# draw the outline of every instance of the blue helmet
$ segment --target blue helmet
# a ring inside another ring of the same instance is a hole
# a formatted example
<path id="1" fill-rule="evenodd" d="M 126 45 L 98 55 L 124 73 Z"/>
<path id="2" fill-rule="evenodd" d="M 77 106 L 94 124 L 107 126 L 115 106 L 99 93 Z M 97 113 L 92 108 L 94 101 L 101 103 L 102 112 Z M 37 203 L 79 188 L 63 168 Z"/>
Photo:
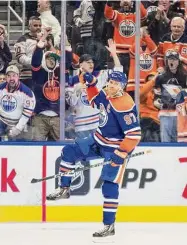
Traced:
<path id="1" fill-rule="evenodd" d="M 125 88 L 125 87 L 127 83 L 127 78 L 125 73 L 119 71 L 115 71 L 113 72 L 109 75 L 108 80 L 111 80 L 109 79 L 120 82 L 123 88 Z"/>

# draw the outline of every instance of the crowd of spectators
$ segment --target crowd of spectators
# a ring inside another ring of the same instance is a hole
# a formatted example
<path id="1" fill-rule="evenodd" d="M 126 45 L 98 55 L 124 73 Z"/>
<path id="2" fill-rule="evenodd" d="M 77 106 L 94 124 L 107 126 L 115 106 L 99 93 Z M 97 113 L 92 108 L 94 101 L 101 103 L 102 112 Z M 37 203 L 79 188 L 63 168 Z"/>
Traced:
<path id="1" fill-rule="evenodd" d="M 41 141 L 47 140 L 58 141 L 60 136 L 60 44 L 61 28 L 60 24 L 61 14 L 60 1 L 37 0 L 39 1 L 26 1 L 26 14 L 28 26 L 28 31 L 17 40 L 14 46 L 16 60 L 21 70 L 16 70 L 17 64 L 11 70 L 9 64 L 13 58 L 6 41 L 6 28 L 0 24 L 0 119 L 1 123 L 0 128 L 1 139 L 15 140 L 22 139 Z M 111 1 L 101 1 L 83 0 L 81 1 L 66 1 L 67 9 L 66 42 L 65 46 L 66 54 L 66 70 L 65 79 L 66 87 L 63 93 L 66 101 L 65 130 L 66 139 L 84 138 L 91 132 L 95 131 L 98 126 L 102 124 L 102 108 L 98 109 L 92 108 L 88 103 L 86 92 L 82 79 L 84 72 L 91 73 L 98 81 L 97 86 L 100 90 L 107 85 L 108 76 L 112 70 L 123 71 L 129 80 L 125 89 L 134 99 L 135 93 L 135 65 L 136 51 L 135 47 L 136 25 L 136 1 L 131 0 Z M 139 64 L 140 76 L 139 86 L 140 92 L 140 99 L 139 108 L 142 133 L 142 142 L 187 142 L 187 5 L 185 1 L 175 0 L 163 0 L 153 1 L 141 1 L 140 6 L 141 19 Z M 15 110 L 21 111 L 16 115 Z M 19 96 L 23 93 L 28 96 Z"/>

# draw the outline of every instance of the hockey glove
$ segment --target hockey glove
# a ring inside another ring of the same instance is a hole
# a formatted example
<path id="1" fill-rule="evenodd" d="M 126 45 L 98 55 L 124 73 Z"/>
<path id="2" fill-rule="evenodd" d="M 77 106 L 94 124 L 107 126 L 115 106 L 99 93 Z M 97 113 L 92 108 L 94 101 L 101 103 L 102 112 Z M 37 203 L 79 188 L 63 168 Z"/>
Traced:
<path id="1" fill-rule="evenodd" d="M 96 77 L 95 77 L 90 73 L 86 72 L 83 76 L 83 78 L 86 83 L 87 87 L 94 86 L 97 84 L 97 80 Z"/>
<path id="2" fill-rule="evenodd" d="M 123 164 L 125 160 L 128 155 L 128 153 L 122 150 L 118 149 L 116 149 L 111 156 L 111 163 L 112 161 L 111 165 L 114 166 L 121 165 Z"/>

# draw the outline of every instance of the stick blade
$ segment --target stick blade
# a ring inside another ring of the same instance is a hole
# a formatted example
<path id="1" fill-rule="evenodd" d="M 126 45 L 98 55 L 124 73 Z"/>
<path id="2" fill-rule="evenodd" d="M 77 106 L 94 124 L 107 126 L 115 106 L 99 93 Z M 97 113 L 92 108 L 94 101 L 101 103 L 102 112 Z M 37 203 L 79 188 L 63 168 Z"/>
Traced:
<path id="1" fill-rule="evenodd" d="M 39 180 L 34 178 L 31 180 L 31 183 L 35 183 L 39 182 Z"/>

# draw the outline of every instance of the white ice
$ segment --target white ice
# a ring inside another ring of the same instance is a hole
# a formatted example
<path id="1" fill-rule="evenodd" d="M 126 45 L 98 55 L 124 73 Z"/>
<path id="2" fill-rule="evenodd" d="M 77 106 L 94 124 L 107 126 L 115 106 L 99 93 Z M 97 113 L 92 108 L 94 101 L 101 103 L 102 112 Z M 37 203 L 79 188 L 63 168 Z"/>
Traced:
<path id="1" fill-rule="evenodd" d="M 92 237 L 92 233 L 103 227 L 98 223 L 0 223 L 0 245 L 69 245 L 94 245 Z M 187 245 L 187 223 L 116 223 L 116 235 L 112 237 L 106 242 L 104 237 L 99 240 L 97 244 L 104 244 L 125 245 Z"/>

